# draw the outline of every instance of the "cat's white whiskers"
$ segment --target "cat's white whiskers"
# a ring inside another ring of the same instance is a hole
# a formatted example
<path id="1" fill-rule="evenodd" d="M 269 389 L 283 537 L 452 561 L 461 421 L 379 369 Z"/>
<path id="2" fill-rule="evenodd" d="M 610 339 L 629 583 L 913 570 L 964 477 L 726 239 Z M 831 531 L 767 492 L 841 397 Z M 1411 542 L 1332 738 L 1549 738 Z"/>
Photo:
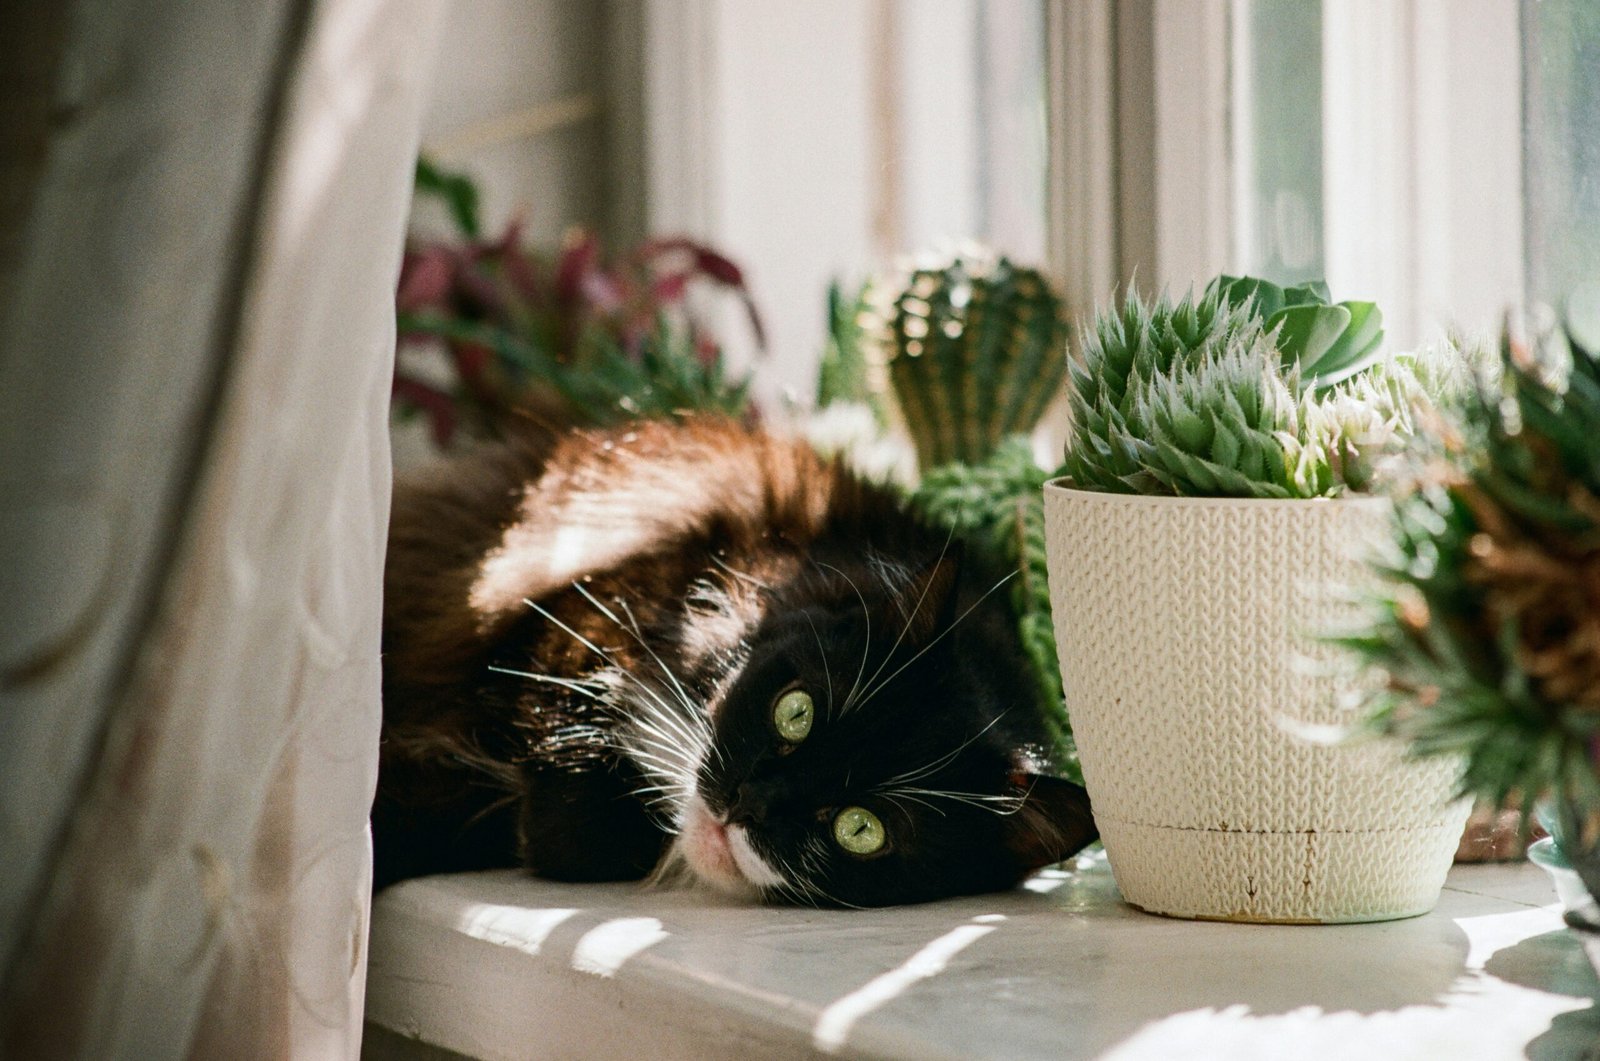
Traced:
<path id="1" fill-rule="evenodd" d="M 685 784 L 673 782 L 665 782 L 657 784 L 641 786 L 632 790 L 632 795 L 642 795 L 654 793 L 682 793 L 686 788 Z"/>
<path id="2" fill-rule="evenodd" d="M 649 700 L 636 699 L 631 701 L 633 712 L 631 719 L 647 730 L 682 747 L 698 747 L 700 734 L 682 724 L 668 708 Z"/>
<path id="3" fill-rule="evenodd" d="M 612 744 L 634 759 L 650 758 L 658 764 L 668 767 L 675 776 L 692 777 L 700 761 L 703 745 L 699 739 L 662 723 L 663 718 L 670 721 L 670 716 L 643 701 L 634 700 L 632 713 L 623 719 L 624 727 L 618 730 Z M 651 747 L 662 755 L 669 756 L 671 761 L 664 761 L 658 756 L 651 756 L 645 751 Z"/>
<path id="4" fill-rule="evenodd" d="M 682 851 L 674 844 L 669 846 L 661 859 L 646 879 L 646 885 L 652 887 L 662 887 L 680 883 L 687 879 L 693 879 L 693 874 Z"/>
<path id="5" fill-rule="evenodd" d="M 532 599 L 524 598 L 525 604 L 587 648 L 630 682 L 630 688 L 640 694 L 630 698 L 636 710 L 625 720 L 628 733 L 614 736 L 613 744 L 656 781 L 684 785 L 684 791 L 692 791 L 693 778 L 707 749 L 717 750 L 710 738 L 709 721 L 688 702 L 683 703 L 684 711 L 674 710 L 652 684 L 621 664 L 616 658 Z M 574 587 L 616 625 L 644 643 L 637 632 L 631 631 L 580 585 L 574 582 Z M 657 663 L 676 685 L 677 679 L 657 657 Z M 618 686 L 613 694 L 619 696 L 628 690 Z M 681 808 L 682 799 L 674 809 L 674 819 Z"/>
<path id="6" fill-rule="evenodd" d="M 524 597 L 525 604 L 604 660 L 621 674 L 633 680 L 636 685 L 665 709 L 666 705 L 658 693 L 628 668 L 622 665 L 608 652 L 600 647 L 533 600 Z"/>
<path id="7" fill-rule="evenodd" d="M 856 677 L 840 711 L 841 716 L 853 707 L 868 660 L 871 646 L 871 628 L 870 613 L 864 597 L 856 583 L 843 571 L 835 566 L 818 561 L 812 561 L 816 566 L 830 569 L 845 579 L 857 596 L 861 606 L 866 627 L 863 648 L 862 660 Z"/>
<path id="8" fill-rule="evenodd" d="M 656 652 L 644 637 L 641 626 L 625 600 L 619 597 L 615 601 L 628 618 L 629 626 L 625 628 L 630 632 L 638 644 L 647 652 L 670 682 L 683 706 L 697 719 L 703 719 L 705 715 L 704 706 L 693 700 L 672 669 Z"/>
<path id="9" fill-rule="evenodd" d="M 700 728 L 687 723 L 680 714 L 674 711 L 658 697 L 654 697 L 654 702 L 635 700 L 634 704 L 638 712 L 645 714 L 654 724 L 651 728 L 665 737 L 668 730 L 686 747 L 698 749 L 703 746 L 709 734 Z M 643 725 L 644 719 L 634 718 L 635 723 Z M 652 692 L 647 688 L 643 688 L 644 693 Z"/>
<path id="10" fill-rule="evenodd" d="M 666 784 L 640 787 L 632 790 L 629 795 L 642 799 L 646 804 L 649 811 L 658 812 L 664 808 L 670 812 L 674 812 L 680 800 L 687 799 L 690 793 L 678 785 Z"/>
<path id="11" fill-rule="evenodd" d="M 640 762 L 640 766 L 645 762 L 649 762 L 660 767 L 665 776 L 645 775 L 645 781 L 652 781 L 663 786 L 676 786 L 685 787 L 689 785 L 684 781 L 678 781 L 676 774 L 671 772 L 675 770 L 673 765 L 657 755 L 651 755 L 646 752 L 633 762 Z"/>
<path id="12" fill-rule="evenodd" d="M 668 772 L 669 776 L 663 780 L 675 780 L 687 783 L 686 759 L 678 749 L 663 745 L 647 737 L 639 736 L 624 748 L 633 759 L 654 764 Z"/>
<path id="13" fill-rule="evenodd" d="M 548 610 L 530 598 L 523 598 L 523 603 L 547 620 L 551 622 L 611 665 L 625 671 L 612 657 L 610 653 L 598 646 L 592 641 L 575 630 Z"/>
<path id="14" fill-rule="evenodd" d="M 616 602 L 628 619 L 625 625 L 619 618 L 580 583 L 574 581 L 571 586 L 604 617 L 633 638 L 649 655 L 670 683 L 678 701 L 685 711 L 681 713 L 669 711 L 664 703 L 661 721 L 672 726 L 697 749 L 691 769 L 698 765 L 698 759 L 708 752 L 720 762 L 724 761 L 724 754 L 712 738 L 709 716 L 704 706 L 693 700 L 673 670 L 661 657 L 644 637 L 641 625 L 625 600 L 617 597 Z M 642 685 L 642 681 L 634 674 L 634 680 Z M 654 696 L 659 704 L 662 698 Z"/>
<path id="15" fill-rule="evenodd" d="M 605 617 L 629 634 L 648 653 L 671 684 L 683 706 L 693 712 L 697 711 L 695 705 L 672 670 L 661 658 L 644 638 L 640 625 L 624 600 L 618 598 L 616 602 L 626 614 L 631 625 L 624 625 L 609 608 L 602 603 L 579 582 L 575 581 L 570 585 Z"/>
<path id="16" fill-rule="evenodd" d="M 927 577 L 923 581 L 922 590 L 910 612 L 906 613 L 903 608 L 899 608 L 905 619 L 902 629 L 880 665 L 866 683 L 870 689 L 884 669 L 893 659 L 921 608 L 934 581 L 938 566 L 944 561 L 954 537 L 954 525 L 952 525 L 945 541 Z M 878 564 L 879 576 L 887 586 L 892 583 L 883 567 L 881 558 L 874 557 Z M 869 691 L 863 699 L 863 703 L 873 695 Z"/>
<path id="17" fill-rule="evenodd" d="M 828 852 L 826 848 L 819 839 L 812 835 L 801 848 L 801 865 L 807 869 L 808 875 L 803 881 L 805 885 L 821 897 L 840 906 L 858 910 L 864 907 L 843 900 L 823 888 L 816 878 L 820 875 L 820 868 L 825 864 Z"/>
<path id="18" fill-rule="evenodd" d="M 1021 572 L 1014 571 L 1003 577 L 925 646 L 881 682 L 865 693 L 861 701 L 863 705 L 884 688 L 888 686 L 897 676 L 928 652 L 953 630 L 991 595 Z"/>
<path id="19" fill-rule="evenodd" d="M 554 675 L 537 673 L 492 665 L 488 665 L 487 669 L 492 672 L 529 679 L 562 687 L 596 701 L 607 702 L 607 696 L 602 692 L 597 692 L 591 687 L 600 683 L 589 681 L 562 678 Z"/>
<path id="20" fill-rule="evenodd" d="M 643 637 L 640 625 L 625 600 L 618 598 L 617 602 L 632 625 L 631 632 L 640 645 L 649 653 L 677 691 L 679 699 L 687 713 L 686 723 L 693 725 L 701 745 L 720 761 L 725 763 L 724 754 L 713 739 L 710 717 L 706 705 L 694 702 L 671 668 L 667 665 Z"/>
<path id="21" fill-rule="evenodd" d="M 824 645 L 809 612 L 803 612 L 816 640 L 827 685 L 828 699 L 828 715 L 831 716 L 835 705 L 831 670 Z"/>
<path id="22" fill-rule="evenodd" d="M 602 658 L 620 673 L 631 679 L 636 687 L 660 707 L 658 712 L 645 701 L 634 701 L 642 708 L 647 710 L 677 731 L 684 740 L 691 744 L 701 744 L 700 735 L 689 729 L 683 713 L 672 711 L 656 690 L 631 670 L 621 665 L 613 656 L 534 601 L 525 598 L 524 603 Z M 633 633 L 579 584 L 573 586 L 604 615 L 625 632 Z M 686 702 L 684 706 L 691 709 L 688 718 L 697 719 L 698 715 L 692 711 L 692 705 Z M 676 682 L 676 678 L 663 666 L 669 678 Z"/>
<path id="23" fill-rule="evenodd" d="M 614 745 L 642 765 L 654 764 L 666 770 L 672 779 L 691 786 L 703 753 L 700 744 L 683 741 L 642 720 L 633 719 L 627 732 Z"/>
<path id="24" fill-rule="evenodd" d="M 1000 816 L 1009 816 L 1021 810 L 1025 800 L 1025 796 L 994 795 L 947 790 L 904 787 L 899 787 L 882 793 L 887 799 L 897 795 L 933 806 L 917 796 L 949 799 L 985 810 Z"/>
<path id="25" fill-rule="evenodd" d="M 937 773 L 955 759 L 961 752 L 974 743 L 1001 721 L 1008 711 L 1002 711 L 983 728 L 952 750 L 921 766 L 890 778 L 875 788 L 875 792 L 890 788 L 899 788 Z"/>
<path id="26" fill-rule="evenodd" d="M 771 584 L 747 573 L 738 570 L 732 567 L 715 555 L 712 555 L 710 559 L 717 566 L 732 576 L 764 590 L 772 590 Z"/>
<path id="27" fill-rule="evenodd" d="M 907 794 L 902 795 L 902 790 L 884 790 L 879 792 L 883 797 L 896 805 L 904 813 L 910 816 L 901 799 L 909 800 L 925 807 L 942 817 L 946 816 L 945 811 L 941 808 L 925 800 L 913 795 Z"/>
<path id="28" fill-rule="evenodd" d="M 641 756 L 650 756 L 663 765 L 671 765 L 678 772 L 686 774 L 690 771 L 694 758 L 693 749 L 671 740 L 658 730 L 641 727 L 634 737 L 636 743 L 646 748 L 654 749 L 654 753 L 641 751 Z"/>
<path id="29" fill-rule="evenodd" d="M 820 909 L 820 904 L 815 896 L 809 892 L 801 876 L 788 861 L 780 856 L 774 856 L 777 864 L 777 868 L 784 881 L 773 890 L 779 894 Z"/>

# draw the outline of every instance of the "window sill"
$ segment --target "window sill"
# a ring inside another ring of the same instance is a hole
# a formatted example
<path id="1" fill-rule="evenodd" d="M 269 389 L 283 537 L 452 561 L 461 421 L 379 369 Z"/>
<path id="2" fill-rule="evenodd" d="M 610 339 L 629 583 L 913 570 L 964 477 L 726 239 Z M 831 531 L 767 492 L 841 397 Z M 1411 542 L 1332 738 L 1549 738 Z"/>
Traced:
<path id="1" fill-rule="evenodd" d="M 1121 904 L 1102 858 L 1072 876 L 1048 871 L 1013 893 L 873 912 L 748 907 L 693 893 L 648 891 L 629 885 L 561 885 L 503 871 L 415 880 L 386 891 L 374 905 L 367 1007 L 369 1057 L 465 1057 L 489 1059 L 584 1056 L 729 1058 L 811 1056 L 819 1049 L 851 1057 L 968 1058 L 1335 1056 L 1521 1058 L 1532 1041 L 1552 1056 L 1573 1056 L 1600 1038 L 1600 986 L 1561 918 L 1547 877 L 1532 865 L 1455 867 L 1437 909 L 1424 917 L 1382 924 L 1311 928 L 1182 922 L 1140 914 Z"/>

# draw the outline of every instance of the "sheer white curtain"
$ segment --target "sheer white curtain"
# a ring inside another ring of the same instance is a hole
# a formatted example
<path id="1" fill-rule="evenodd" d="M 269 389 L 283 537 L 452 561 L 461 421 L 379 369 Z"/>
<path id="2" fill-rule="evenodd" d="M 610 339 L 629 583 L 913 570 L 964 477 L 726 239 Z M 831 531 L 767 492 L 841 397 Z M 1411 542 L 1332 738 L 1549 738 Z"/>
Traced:
<path id="1" fill-rule="evenodd" d="M 0 53 L 20 87 L 7 93 L 0 184 L 0 806 L 0 1055 L 14 1057 L 354 1057 L 359 1043 L 370 865 L 366 818 L 377 762 L 380 587 L 389 480 L 386 422 L 393 339 L 392 298 L 439 0 L 278 0 L 248 4 L 82 0 L 0 12 Z"/>

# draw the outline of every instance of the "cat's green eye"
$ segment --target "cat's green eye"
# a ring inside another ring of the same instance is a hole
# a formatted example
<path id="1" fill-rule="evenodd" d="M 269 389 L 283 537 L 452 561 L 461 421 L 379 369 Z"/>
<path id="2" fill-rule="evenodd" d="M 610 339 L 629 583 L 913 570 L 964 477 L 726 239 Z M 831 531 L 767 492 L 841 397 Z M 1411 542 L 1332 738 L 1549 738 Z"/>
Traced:
<path id="1" fill-rule="evenodd" d="M 879 818 L 870 811 L 860 807 L 847 807 L 838 814 L 833 823 L 833 831 L 836 842 L 847 851 L 859 855 L 873 854 L 882 848 L 886 839 L 883 825 Z"/>
<path id="2" fill-rule="evenodd" d="M 811 696 L 802 690 L 796 689 L 784 694 L 778 699 L 774 708 L 774 723 L 780 737 L 788 743 L 797 744 L 806 738 L 813 726 L 815 710 Z"/>

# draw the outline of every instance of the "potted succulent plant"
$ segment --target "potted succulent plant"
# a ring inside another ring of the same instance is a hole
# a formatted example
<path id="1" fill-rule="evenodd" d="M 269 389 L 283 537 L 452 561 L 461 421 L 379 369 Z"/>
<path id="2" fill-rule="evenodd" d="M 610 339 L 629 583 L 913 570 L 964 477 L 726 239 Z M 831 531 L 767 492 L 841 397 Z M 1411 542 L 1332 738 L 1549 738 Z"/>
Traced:
<path id="1" fill-rule="evenodd" d="M 1493 804 L 1527 809 L 1544 800 L 1543 817 L 1563 850 L 1553 860 L 1574 868 L 1591 897 L 1600 899 L 1600 445 L 1600 302 L 1593 291 L 1570 306 L 1561 326 L 1546 327 L 1527 343 L 1503 334 L 1498 355 L 1461 402 L 1451 443 L 1417 497 L 1397 510 L 1395 548 L 1385 567 L 1371 626 L 1347 641 L 1377 670 L 1370 700 L 1373 724 L 1382 732 L 1402 738 L 1417 755 L 1464 758 L 1463 789 Z"/>
<path id="2" fill-rule="evenodd" d="M 1381 314 L 1369 303 L 1333 303 L 1320 283 L 1286 290 L 1255 279 L 1221 277 L 1200 296 L 1148 304 L 1132 293 L 1085 332 L 1080 356 L 1070 366 L 1073 423 L 1062 476 L 1044 489 L 1051 603 L 1068 714 L 1109 861 L 1126 900 L 1142 909 L 1175 916 L 1272 922 L 1362 922 L 1420 914 L 1435 904 L 1469 807 L 1456 797 L 1458 761 L 1404 762 L 1394 743 L 1305 739 L 1352 722 L 1349 668 L 1337 666 L 1342 649 L 1319 635 L 1350 623 L 1354 588 L 1368 577 L 1364 550 L 1382 538 L 1391 504 L 1377 492 L 1387 462 L 1405 452 L 1428 393 L 1439 386 L 1445 358 L 1380 356 Z"/>

